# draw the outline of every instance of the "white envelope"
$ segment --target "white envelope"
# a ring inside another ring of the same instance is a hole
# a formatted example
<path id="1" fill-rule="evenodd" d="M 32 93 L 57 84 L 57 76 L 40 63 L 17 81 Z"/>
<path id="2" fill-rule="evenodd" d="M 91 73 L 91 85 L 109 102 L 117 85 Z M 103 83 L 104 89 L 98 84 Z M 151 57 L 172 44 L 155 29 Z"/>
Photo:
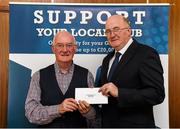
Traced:
<path id="1" fill-rule="evenodd" d="M 108 104 L 108 97 L 103 95 L 101 95 L 103 94 L 98 92 L 99 88 L 76 88 L 75 91 L 75 99 L 76 101 L 80 100 L 84 100 L 90 104 Z"/>

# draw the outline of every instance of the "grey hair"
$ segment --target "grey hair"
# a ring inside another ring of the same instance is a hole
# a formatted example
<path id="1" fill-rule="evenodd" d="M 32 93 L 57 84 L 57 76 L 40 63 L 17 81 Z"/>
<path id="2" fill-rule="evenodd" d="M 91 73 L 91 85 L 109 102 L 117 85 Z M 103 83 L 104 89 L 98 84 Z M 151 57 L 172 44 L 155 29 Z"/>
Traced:
<path id="1" fill-rule="evenodd" d="M 56 33 L 56 34 L 53 38 L 51 46 L 53 46 L 55 43 L 55 39 L 58 33 Z M 74 36 L 72 36 L 73 38 L 73 44 L 77 45 L 76 40 Z"/>

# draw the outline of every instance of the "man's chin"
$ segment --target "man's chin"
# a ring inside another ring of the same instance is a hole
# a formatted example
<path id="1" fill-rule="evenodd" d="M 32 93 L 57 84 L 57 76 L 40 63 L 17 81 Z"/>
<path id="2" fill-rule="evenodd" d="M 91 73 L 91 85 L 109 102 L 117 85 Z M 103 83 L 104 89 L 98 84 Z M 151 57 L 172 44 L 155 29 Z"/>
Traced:
<path id="1" fill-rule="evenodd" d="M 67 63 L 71 63 L 73 61 L 71 60 L 63 60 L 60 62 Z"/>
<path id="2" fill-rule="evenodd" d="M 117 40 L 113 41 L 111 41 L 110 44 L 112 46 L 117 46 L 118 43 L 119 45 L 119 41 Z"/>

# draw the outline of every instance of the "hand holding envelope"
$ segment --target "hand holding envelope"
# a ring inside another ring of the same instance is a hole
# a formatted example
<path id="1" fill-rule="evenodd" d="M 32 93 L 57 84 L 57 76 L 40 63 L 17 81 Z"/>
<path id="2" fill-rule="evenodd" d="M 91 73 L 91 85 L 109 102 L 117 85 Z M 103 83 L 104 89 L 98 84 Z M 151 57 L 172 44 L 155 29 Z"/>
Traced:
<path id="1" fill-rule="evenodd" d="M 90 104 L 108 104 L 108 97 L 101 94 L 103 93 L 99 92 L 98 92 L 100 88 L 76 88 L 75 91 L 75 99 L 76 101 L 83 100 Z"/>
<path id="2" fill-rule="evenodd" d="M 100 88 L 76 88 L 75 91 L 75 99 L 71 98 L 68 98 L 63 101 L 60 105 L 59 110 L 60 113 L 63 114 L 66 112 L 72 112 L 76 110 L 79 110 L 82 114 L 86 113 L 91 109 L 91 105 L 89 104 L 108 104 L 108 97 L 103 95 L 102 94 Z"/>
<path id="3" fill-rule="evenodd" d="M 59 110 L 60 114 L 64 114 L 66 112 L 72 112 L 78 109 L 78 104 L 75 99 L 71 98 L 68 98 L 64 100 L 59 106 Z"/>
<path id="4" fill-rule="evenodd" d="M 103 95 L 107 96 L 118 97 L 118 89 L 116 85 L 115 85 L 111 82 L 105 84 L 99 89 L 99 93 L 100 91 Z"/>
<path id="5" fill-rule="evenodd" d="M 85 101 L 83 101 L 79 100 L 78 102 L 73 98 L 68 98 L 64 100 L 59 106 L 59 113 L 62 114 L 66 113 L 67 112 L 72 112 L 76 110 L 79 110 L 81 114 L 85 114 L 86 113 L 91 109 L 91 105 L 89 104 Z"/>
<path id="6" fill-rule="evenodd" d="M 92 108 L 90 104 L 83 100 L 84 101 L 80 100 L 77 102 L 79 103 L 78 106 L 78 110 L 79 110 L 81 114 L 86 114 L 84 113 L 90 112 L 88 111 Z"/>

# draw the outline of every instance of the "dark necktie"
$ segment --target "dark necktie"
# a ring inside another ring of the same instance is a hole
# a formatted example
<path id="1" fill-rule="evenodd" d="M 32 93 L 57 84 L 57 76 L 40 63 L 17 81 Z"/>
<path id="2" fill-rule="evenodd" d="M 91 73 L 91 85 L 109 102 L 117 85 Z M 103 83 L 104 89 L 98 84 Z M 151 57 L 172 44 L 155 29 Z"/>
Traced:
<path id="1" fill-rule="evenodd" d="M 113 62 L 111 68 L 109 72 L 108 79 L 110 81 L 113 74 L 118 64 L 120 55 L 122 54 L 118 52 L 116 52 L 114 61 Z"/>

